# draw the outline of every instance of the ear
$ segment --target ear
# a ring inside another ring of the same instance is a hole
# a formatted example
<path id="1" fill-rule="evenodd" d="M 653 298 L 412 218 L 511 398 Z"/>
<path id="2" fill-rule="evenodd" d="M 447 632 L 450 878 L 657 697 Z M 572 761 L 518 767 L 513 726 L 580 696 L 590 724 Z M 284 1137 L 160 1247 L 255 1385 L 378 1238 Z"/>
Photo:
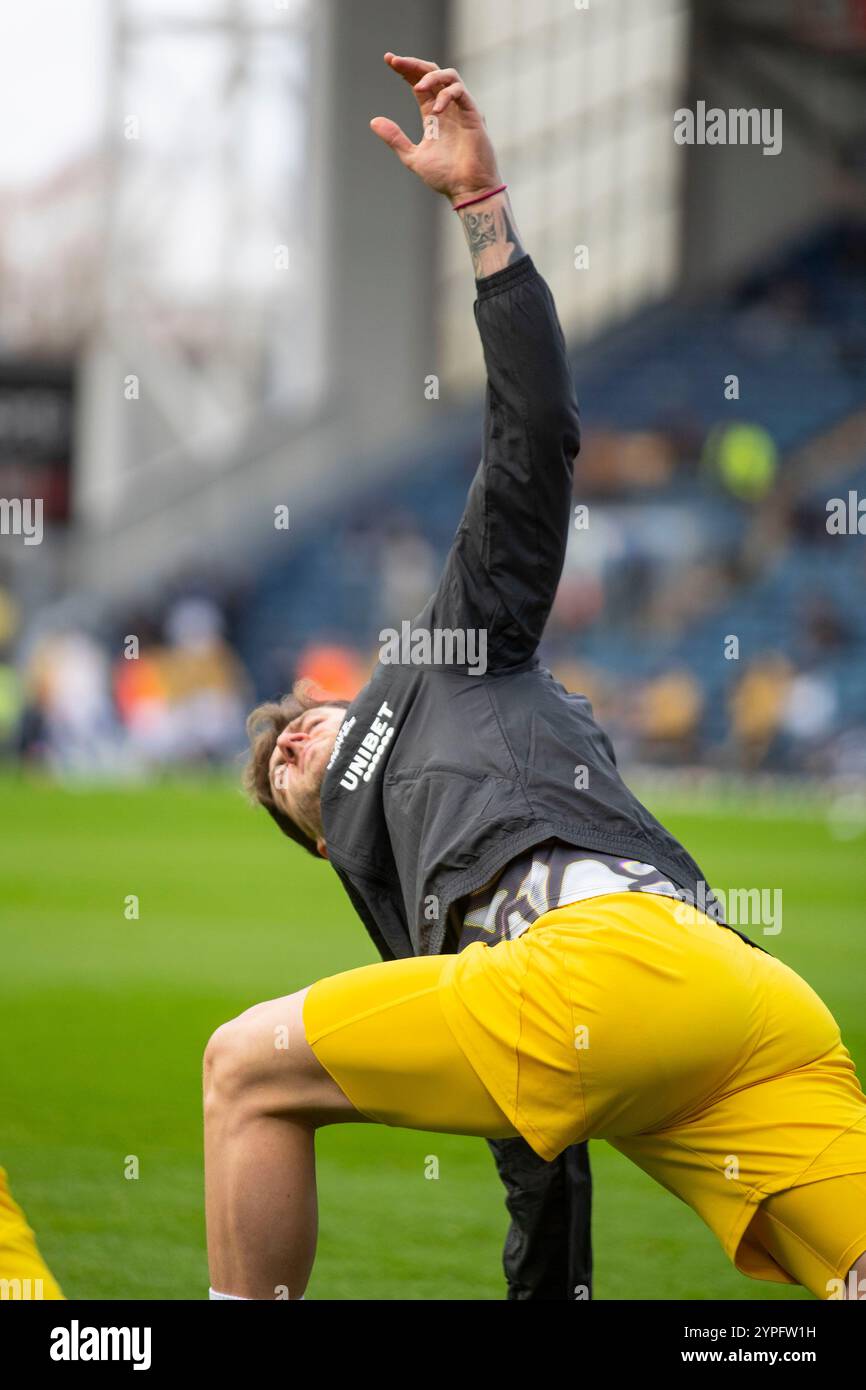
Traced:
<path id="1" fill-rule="evenodd" d="M 316 848 L 319 855 L 327 861 L 328 857 L 327 847 L 325 841 L 322 837 L 319 837 L 316 842 Z"/>

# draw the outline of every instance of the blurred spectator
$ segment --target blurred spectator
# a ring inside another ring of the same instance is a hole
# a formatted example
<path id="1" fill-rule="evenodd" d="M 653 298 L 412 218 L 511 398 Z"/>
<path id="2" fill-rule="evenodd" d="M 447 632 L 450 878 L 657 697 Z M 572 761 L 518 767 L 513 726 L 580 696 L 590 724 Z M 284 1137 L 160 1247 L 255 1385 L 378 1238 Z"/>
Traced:
<path id="1" fill-rule="evenodd" d="M 297 678 L 308 681 L 317 690 L 316 698 L 353 699 L 367 682 L 371 673 L 372 661 L 365 664 L 356 652 L 345 646 L 324 643 L 309 645 L 300 656 L 296 672 Z"/>
<path id="2" fill-rule="evenodd" d="M 133 660 L 119 657 L 114 666 L 114 692 L 119 718 L 128 735 L 130 750 L 135 760 L 148 765 L 160 765 L 170 761 L 173 751 L 173 743 L 168 685 L 164 673 L 165 660 L 163 652 L 157 648 L 145 649 Z"/>
<path id="3" fill-rule="evenodd" d="M 766 429 L 757 424 L 741 422 L 717 427 L 710 432 L 705 443 L 703 462 L 710 475 L 716 476 L 724 488 L 741 501 L 752 503 L 762 500 L 771 491 L 778 469 L 778 451 L 772 437 Z"/>
<path id="4" fill-rule="evenodd" d="M 697 733 L 704 706 L 704 694 L 696 677 L 685 668 L 677 668 L 647 682 L 641 689 L 637 698 L 636 726 L 643 744 L 642 752 L 665 761 L 694 761 L 697 751 Z"/>
<path id="5" fill-rule="evenodd" d="M 24 692 L 18 673 L 13 665 L 0 658 L 0 755 L 13 750 L 16 744 L 24 709 Z"/>
<path id="6" fill-rule="evenodd" d="M 24 708 L 24 689 L 18 672 L 10 658 L 12 644 L 17 633 L 20 620 L 20 610 L 12 595 L 6 589 L 0 588 L 0 755 L 14 751 L 18 742 Z"/>
<path id="7" fill-rule="evenodd" d="M 661 489 L 669 484 L 676 468 L 677 458 L 673 442 L 667 434 L 659 431 L 617 431 L 609 429 L 595 429 L 584 436 L 576 472 L 576 490 L 582 497 L 591 492 L 600 494 L 627 493 L 636 489 Z"/>
<path id="8" fill-rule="evenodd" d="M 111 696 L 109 661 L 104 649 L 88 633 L 73 630 L 65 633 L 49 632 L 34 646 L 26 675 L 28 695 L 36 710 L 46 761 L 57 770 L 77 775 L 96 776 L 110 768 L 112 761 L 114 720 Z"/>
<path id="9" fill-rule="evenodd" d="M 792 679 L 791 664 L 782 654 L 773 652 L 762 656 L 749 667 L 734 688 L 729 700 L 732 736 L 739 765 L 745 770 L 754 770 L 764 762 L 780 729 Z"/>
<path id="10" fill-rule="evenodd" d="M 242 744 L 246 710 L 251 701 L 251 694 L 240 662 L 223 638 L 223 618 L 215 603 L 207 598 L 181 598 L 170 611 L 167 622 L 169 645 L 162 658 L 162 676 L 165 683 L 172 735 L 172 749 L 176 760 L 185 762 L 225 760 Z"/>
<path id="11" fill-rule="evenodd" d="M 781 730 L 791 742 L 789 756 L 797 764 L 809 766 L 815 753 L 821 749 L 832 733 L 838 712 L 838 697 L 833 683 L 827 674 L 816 672 L 797 672 L 790 682 L 782 709 Z"/>
<path id="12" fill-rule="evenodd" d="M 806 610 L 804 660 L 809 661 L 820 660 L 841 651 L 850 643 L 852 634 L 849 626 L 834 600 L 828 594 L 820 594 L 809 601 Z"/>

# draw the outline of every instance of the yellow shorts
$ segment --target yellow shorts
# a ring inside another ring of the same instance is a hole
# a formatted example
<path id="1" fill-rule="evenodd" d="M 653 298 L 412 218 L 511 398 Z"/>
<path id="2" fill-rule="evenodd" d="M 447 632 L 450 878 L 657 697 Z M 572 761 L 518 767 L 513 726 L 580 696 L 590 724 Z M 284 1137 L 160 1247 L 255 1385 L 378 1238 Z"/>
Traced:
<path id="1" fill-rule="evenodd" d="M 0 1300 L 61 1300 L 63 1294 L 41 1257 L 32 1231 L 28 1225 L 21 1209 L 13 1199 L 9 1190 L 5 1171 L 0 1167 Z"/>
<path id="2" fill-rule="evenodd" d="M 866 1100 L 832 1014 L 792 970 L 679 901 L 650 894 L 624 893 L 592 899 L 548 913 L 515 942 L 472 945 L 459 955 L 394 962 L 354 970 L 313 985 L 305 999 L 305 1030 L 317 1058 L 360 1112 L 383 1123 L 497 1138 L 520 1133 L 540 1156 L 550 1160 L 573 1141 L 604 1137 L 702 1216 L 738 1268 L 754 1277 L 790 1282 L 792 1275 L 825 1298 L 866 1245 L 866 1172 Z M 791 1216 L 792 1191 L 812 1188 L 811 1198 Z M 783 1241 L 793 1219 L 793 1241 L 802 1246 L 795 1260 Z"/>

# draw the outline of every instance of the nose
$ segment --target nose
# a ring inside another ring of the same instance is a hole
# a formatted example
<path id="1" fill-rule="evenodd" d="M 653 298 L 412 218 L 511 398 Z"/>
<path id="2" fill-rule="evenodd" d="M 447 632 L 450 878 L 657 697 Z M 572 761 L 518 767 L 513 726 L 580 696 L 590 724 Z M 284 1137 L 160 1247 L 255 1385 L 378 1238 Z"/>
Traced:
<path id="1" fill-rule="evenodd" d="M 296 749 L 298 745 L 304 742 L 306 738 L 305 733 L 299 729 L 293 730 L 286 727 L 278 737 L 277 741 L 277 745 L 283 752 L 288 753 Z"/>

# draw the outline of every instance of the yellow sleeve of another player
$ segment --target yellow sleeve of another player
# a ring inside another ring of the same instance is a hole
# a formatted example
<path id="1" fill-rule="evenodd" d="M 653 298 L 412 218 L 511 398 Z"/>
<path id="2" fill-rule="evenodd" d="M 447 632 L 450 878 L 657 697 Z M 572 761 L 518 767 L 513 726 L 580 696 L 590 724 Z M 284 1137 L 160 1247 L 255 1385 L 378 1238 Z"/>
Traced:
<path id="1" fill-rule="evenodd" d="M 27 1223 L 22 1210 L 11 1196 L 5 1171 L 0 1167 L 0 1300 L 61 1300 L 64 1295 L 40 1255 L 33 1232 Z"/>

